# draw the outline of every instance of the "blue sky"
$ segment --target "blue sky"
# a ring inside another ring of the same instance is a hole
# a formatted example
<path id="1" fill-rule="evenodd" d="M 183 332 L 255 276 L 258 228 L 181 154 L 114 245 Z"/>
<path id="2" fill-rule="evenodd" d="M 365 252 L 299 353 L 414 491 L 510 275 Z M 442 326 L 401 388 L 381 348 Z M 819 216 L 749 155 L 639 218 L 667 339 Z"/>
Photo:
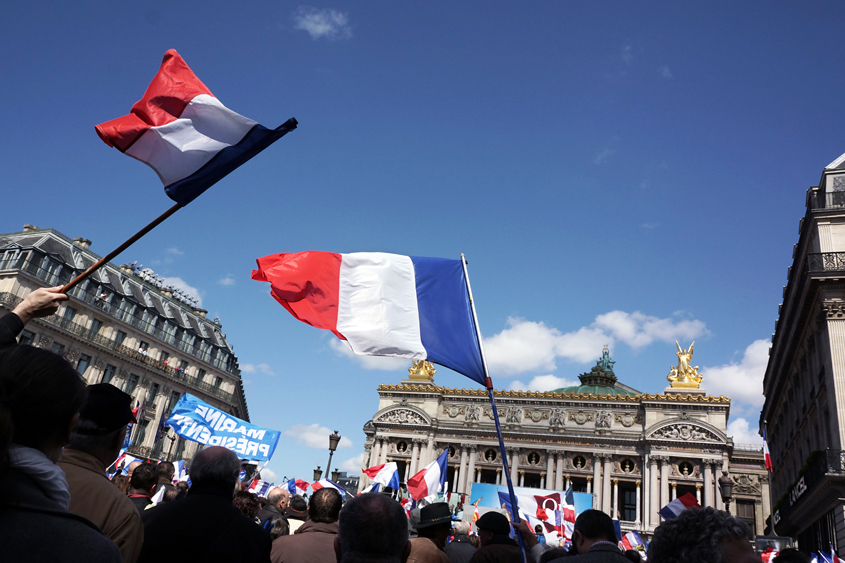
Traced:
<path id="1" fill-rule="evenodd" d="M 733 396 L 731 427 L 738 443 L 755 439 L 765 358 L 808 187 L 817 183 L 823 167 L 844 152 L 841 62 L 844 48 L 833 2 L 710 2 L 705 5 L 665 2 L 319 3 L 255 2 L 235 7 L 231 2 L 47 3 L 8 1 L 0 7 L 2 134 L 3 232 L 18 231 L 25 222 L 93 240 L 92 251 L 105 254 L 171 205 L 153 171 L 101 143 L 93 125 L 124 115 L 143 93 L 168 48 L 175 48 L 217 97 L 233 110 L 273 128 L 292 116 L 301 122 L 297 129 L 200 197 L 121 256 L 117 263 L 137 261 L 197 293 L 211 317 L 219 316 L 241 362 L 252 422 L 286 432 L 270 468 L 280 476 L 308 477 L 316 464 L 326 467 L 328 428 L 346 437 L 334 460 L 352 468 L 363 449 L 363 425 L 377 409 L 377 384 L 403 379 L 406 362 L 350 359 L 330 334 L 297 322 L 268 296 L 268 285 L 248 279 L 257 256 L 314 249 L 338 252 L 371 251 L 456 258 L 465 252 L 496 387 L 552 389 L 588 370 L 609 343 L 620 380 L 645 392 L 662 392 L 670 365 L 676 363 L 674 340 L 696 341 L 694 363 L 703 367 L 707 392 Z M 469 388 L 475 383 L 441 368 L 436 383 Z"/>

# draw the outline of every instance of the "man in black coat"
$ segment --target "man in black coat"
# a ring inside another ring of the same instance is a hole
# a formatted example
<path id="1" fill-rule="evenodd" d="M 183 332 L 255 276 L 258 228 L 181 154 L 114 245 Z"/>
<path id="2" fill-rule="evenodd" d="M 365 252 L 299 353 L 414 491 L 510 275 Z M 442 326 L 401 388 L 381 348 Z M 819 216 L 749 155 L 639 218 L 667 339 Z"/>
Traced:
<path id="1" fill-rule="evenodd" d="M 232 451 L 221 447 L 210 447 L 195 455 L 190 466 L 191 487 L 186 498 L 176 502 L 164 503 L 145 511 L 142 516 L 145 527 L 145 540 L 138 563 L 183 563 L 187 561 L 218 562 L 268 563 L 272 544 L 269 533 L 238 511 L 231 502 L 240 469 L 240 461 Z"/>
<path id="2" fill-rule="evenodd" d="M 469 523 L 465 521 L 458 521 L 453 524 L 454 534 L 453 540 L 445 546 L 444 550 L 452 563 L 468 563 L 477 550 L 470 541 L 468 536 L 469 532 Z"/>
<path id="3" fill-rule="evenodd" d="M 556 559 L 552 562 L 565 563 L 630 563 L 619 548 L 615 530 L 612 519 L 602 511 L 592 509 L 583 512 L 577 517 L 573 531 L 572 539 L 573 547 L 579 553 L 574 557 L 569 557 Z"/>

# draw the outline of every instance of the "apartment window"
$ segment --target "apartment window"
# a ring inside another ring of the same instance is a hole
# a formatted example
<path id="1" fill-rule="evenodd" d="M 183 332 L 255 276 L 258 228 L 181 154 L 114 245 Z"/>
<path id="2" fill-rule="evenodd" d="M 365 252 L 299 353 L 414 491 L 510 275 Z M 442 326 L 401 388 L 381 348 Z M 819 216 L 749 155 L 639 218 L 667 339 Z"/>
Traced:
<path id="1" fill-rule="evenodd" d="M 117 331 L 115 339 L 115 345 L 117 346 L 122 345 L 127 335 L 125 332 L 121 331 Z"/>
<path id="2" fill-rule="evenodd" d="M 103 374 L 101 383 L 110 383 L 113 378 L 116 371 L 116 367 L 112 365 L 106 365 Z"/>
<path id="3" fill-rule="evenodd" d="M 90 365 L 91 357 L 85 354 L 81 354 L 77 364 L 76 368 L 79 374 L 84 375 L 87 368 Z"/>
<path id="4" fill-rule="evenodd" d="M 62 355 L 65 349 L 65 345 L 58 343 L 54 342 L 52 346 L 51 347 L 51 351 L 56 354 L 61 355 Z"/>
<path id="5" fill-rule="evenodd" d="M 178 402 L 181 397 L 181 393 L 177 391 L 172 391 L 168 402 L 167 409 L 166 413 L 168 414 L 172 412 Z"/>
<path id="6" fill-rule="evenodd" d="M 131 373 L 124 387 L 126 387 L 122 390 L 130 396 L 137 386 L 139 380 L 139 376 Z"/>
<path id="7" fill-rule="evenodd" d="M 145 356 L 148 350 L 149 346 L 149 343 L 142 341 L 141 341 L 139 345 L 139 352 L 143 352 Z"/>
<path id="8" fill-rule="evenodd" d="M 89 332 L 89 336 L 94 336 L 98 334 L 103 324 L 102 321 L 100 321 L 96 319 L 95 318 L 92 322 Z"/>
<path id="9" fill-rule="evenodd" d="M 19 344 L 27 345 L 31 345 L 34 340 L 34 333 L 26 330 L 23 330 L 18 340 Z"/>
<path id="10" fill-rule="evenodd" d="M 220 387 L 223 381 L 223 379 L 221 376 L 217 376 L 215 380 L 215 387 Z"/>
<path id="11" fill-rule="evenodd" d="M 71 322 L 74 318 L 76 314 L 76 310 L 70 307 L 66 307 L 63 314 L 63 319 L 68 322 Z"/>
<path id="12" fill-rule="evenodd" d="M 168 360 L 170 356 L 169 352 L 162 350 L 159 355 L 159 361 L 161 362 L 165 362 Z"/>
<path id="13" fill-rule="evenodd" d="M 186 371 L 189 365 L 189 364 L 187 360 L 182 360 L 179 365 L 180 369 L 184 371 Z"/>
<path id="14" fill-rule="evenodd" d="M 206 373 L 206 370 L 202 369 L 199 369 L 198 372 L 198 378 L 201 380 L 203 380 Z"/>
<path id="15" fill-rule="evenodd" d="M 149 394 L 148 402 L 154 402 L 157 395 L 160 389 L 160 384 L 156 383 L 154 383 L 151 387 L 150 396 Z"/>

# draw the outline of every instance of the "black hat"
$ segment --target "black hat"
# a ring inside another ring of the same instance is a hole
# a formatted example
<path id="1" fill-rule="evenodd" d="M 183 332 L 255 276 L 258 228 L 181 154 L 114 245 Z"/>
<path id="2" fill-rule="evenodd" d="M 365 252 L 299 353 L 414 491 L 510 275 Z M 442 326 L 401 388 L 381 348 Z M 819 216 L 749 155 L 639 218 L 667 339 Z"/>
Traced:
<path id="1" fill-rule="evenodd" d="M 97 430 L 89 433 L 104 434 L 116 430 L 126 425 L 130 422 L 135 423 L 136 419 L 132 412 L 131 403 L 132 397 L 110 384 L 102 383 L 88 386 L 88 396 L 80 411 L 80 419 L 97 423 Z"/>
<path id="2" fill-rule="evenodd" d="M 481 516 L 476 523 L 476 527 L 480 530 L 486 530 L 491 532 L 496 535 L 510 535 L 510 524 L 506 516 L 498 512 L 490 511 Z"/>
<path id="3" fill-rule="evenodd" d="M 295 495 L 291 497 L 288 508 L 287 510 L 288 514 L 300 516 L 307 516 L 308 510 L 307 501 L 300 495 Z"/>
<path id="4" fill-rule="evenodd" d="M 416 525 L 416 529 L 420 529 L 445 523 L 451 523 L 452 517 L 451 510 L 448 503 L 440 502 L 431 504 L 421 508 L 419 521 Z"/>

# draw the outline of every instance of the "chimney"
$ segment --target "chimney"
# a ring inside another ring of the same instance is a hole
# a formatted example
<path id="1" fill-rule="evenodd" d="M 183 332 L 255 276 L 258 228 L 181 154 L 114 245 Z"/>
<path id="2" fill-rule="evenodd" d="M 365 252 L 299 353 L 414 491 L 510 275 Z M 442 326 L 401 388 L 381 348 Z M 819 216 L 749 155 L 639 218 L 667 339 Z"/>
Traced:
<path id="1" fill-rule="evenodd" d="M 78 237 L 73 239 L 73 243 L 77 246 L 79 247 L 83 250 L 88 250 L 91 244 L 91 241 L 87 239 L 80 237 Z"/>
<path id="2" fill-rule="evenodd" d="M 205 319 L 208 311 L 200 308 L 195 308 L 194 311 L 197 315 Z"/>
<path id="3" fill-rule="evenodd" d="M 35 226 L 30 224 L 25 224 L 23 227 L 23 231 L 24 233 L 28 232 L 39 231 L 38 227 Z"/>
<path id="4" fill-rule="evenodd" d="M 168 298 L 171 299 L 173 298 L 173 294 L 172 289 L 168 288 L 162 288 L 161 291 L 162 295 L 163 295 Z"/>
<path id="5" fill-rule="evenodd" d="M 119 266 L 120 271 L 127 275 L 134 275 L 134 268 L 129 264 L 124 264 Z"/>

